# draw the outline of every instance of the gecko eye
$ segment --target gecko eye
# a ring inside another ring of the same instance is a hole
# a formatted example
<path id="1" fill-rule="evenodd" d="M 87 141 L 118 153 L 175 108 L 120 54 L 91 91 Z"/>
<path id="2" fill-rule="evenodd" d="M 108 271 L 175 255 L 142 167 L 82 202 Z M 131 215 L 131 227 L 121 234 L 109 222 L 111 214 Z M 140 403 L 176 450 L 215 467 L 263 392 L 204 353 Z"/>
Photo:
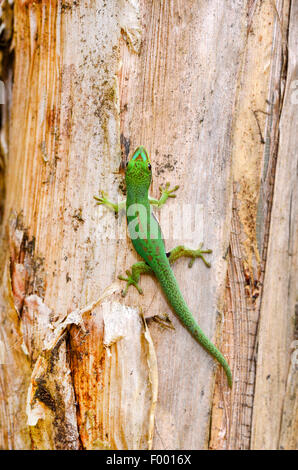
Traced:
<path id="1" fill-rule="evenodd" d="M 152 164 L 148 163 L 148 168 L 151 172 L 151 165 Z"/>

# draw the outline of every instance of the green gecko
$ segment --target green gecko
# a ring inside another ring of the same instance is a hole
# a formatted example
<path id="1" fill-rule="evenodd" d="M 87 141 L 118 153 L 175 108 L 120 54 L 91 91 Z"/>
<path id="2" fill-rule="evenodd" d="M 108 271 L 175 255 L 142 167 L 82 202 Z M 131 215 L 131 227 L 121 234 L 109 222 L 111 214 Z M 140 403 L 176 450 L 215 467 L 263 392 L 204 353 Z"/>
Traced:
<path id="1" fill-rule="evenodd" d="M 197 323 L 189 309 L 182 295 L 176 279 L 170 265 L 180 257 L 185 256 L 190 258 L 189 267 L 193 265 L 195 258 L 201 258 L 207 267 L 211 265 L 204 259 L 204 254 L 211 253 L 213 250 L 202 250 L 202 243 L 196 251 L 181 246 L 176 247 L 170 253 L 166 252 L 160 226 L 151 209 L 150 204 L 161 207 L 169 197 L 177 197 L 173 193 L 177 190 L 178 186 L 170 191 L 168 182 L 165 190 L 161 190 L 161 196 L 159 200 L 149 197 L 148 193 L 152 177 L 151 163 L 146 150 L 142 146 L 137 148 L 131 159 L 127 164 L 125 177 L 127 190 L 126 207 L 126 214 L 129 234 L 135 249 L 144 261 L 133 264 L 131 271 L 126 271 L 127 277 L 117 276 L 122 280 L 126 281 L 126 287 L 122 293 L 125 297 L 130 285 L 134 286 L 140 294 L 144 293 L 138 284 L 141 274 L 154 274 L 158 280 L 170 305 L 183 324 L 204 349 L 221 364 L 226 374 L 229 386 L 232 387 L 232 376 L 230 368 L 225 358 L 215 346 L 205 335 Z M 125 201 L 115 204 L 109 201 L 103 192 L 101 197 L 94 197 L 98 202 L 112 209 L 116 212 L 125 207 Z"/>

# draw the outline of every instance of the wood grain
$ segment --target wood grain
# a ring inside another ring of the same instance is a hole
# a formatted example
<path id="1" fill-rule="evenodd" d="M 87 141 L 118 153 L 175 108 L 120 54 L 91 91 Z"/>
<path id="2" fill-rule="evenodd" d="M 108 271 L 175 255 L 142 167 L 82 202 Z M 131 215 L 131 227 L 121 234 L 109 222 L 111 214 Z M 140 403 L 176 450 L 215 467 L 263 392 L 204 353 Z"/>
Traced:
<path id="1" fill-rule="evenodd" d="M 158 186 L 168 181 L 173 185 L 180 184 L 178 198 L 168 203 L 176 217 L 166 241 L 167 250 L 179 244 L 197 246 L 202 241 L 214 251 L 211 258 L 212 268 L 208 271 L 202 263 L 196 263 L 190 271 L 185 260 L 180 260 L 174 270 L 183 293 L 195 317 L 207 335 L 215 341 L 222 327 L 223 319 L 219 314 L 225 283 L 227 262 L 224 258 L 228 245 L 232 198 L 231 175 L 231 128 L 238 73 L 238 63 L 245 39 L 243 24 L 245 20 L 245 9 L 242 5 L 234 3 L 230 5 L 202 1 L 144 3 L 143 24 L 144 37 L 140 57 L 133 56 L 124 48 L 120 83 L 122 119 L 122 133 L 132 150 L 136 145 L 143 144 L 149 149 L 153 167 L 153 196 L 159 196 Z M 198 346 L 172 314 L 159 289 L 151 280 L 143 278 L 142 283 L 145 293 L 142 303 L 146 317 L 165 312 L 169 313 L 176 330 L 166 331 L 155 325 L 150 326 L 156 348 L 159 373 L 159 396 L 157 408 L 154 447 L 161 449 L 177 448 L 186 449 L 205 448 L 208 444 L 208 435 L 215 364 L 213 360 Z M 192 235 L 183 224 L 188 205 L 194 213 L 198 206 L 202 207 L 202 221 L 197 220 Z M 167 219 L 166 208 L 159 216 L 163 230 Z M 137 258 L 134 253 L 125 261 L 128 266 Z M 140 302 L 133 291 L 127 301 Z M 223 379 L 220 386 L 226 389 L 226 383 Z M 223 65 L 229 61 L 229 69 Z M 182 231 L 176 230 L 182 226 Z"/>
<path id="2" fill-rule="evenodd" d="M 252 429 L 252 449 L 297 449 L 297 356 L 294 352 L 297 348 L 295 327 L 297 320 L 297 164 L 297 100 L 294 84 L 297 77 L 298 5 L 292 1 L 289 28 L 288 53 L 288 67 L 285 93 L 280 122 L 280 133 L 273 203 L 266 270 L 261 310 L 261 315 L 258 339 L 257 372 Z"/>
<path id="3" fill-rule="evenodd" d="M 228 260 L 227 286 L 224 305 L 225 321 L 223 332 L 223 345 L 229 356 L 233 358 L 235 383 L 230 397 L 216 389 L 213 401 L 212 422 L 209 446 L 213 449 L 249 449 L 251 444 L 251 426 L 254 407 L 254 396 L 257 350 L 257 337 L 269 232 L 277 153 L 278 133 L 284 72 L 285 36 L 288 19 L 289 6 L 286 1 L 277 3 L 277 11 L 270 0 L 260 3 L 255 2 L 248 4 L 247 38 L 239 70 L 239 83 L 234 116 L 233 141 L 233 170 L 234 192 Z M 218 375 L 218 382 L 222 378 Z"/>

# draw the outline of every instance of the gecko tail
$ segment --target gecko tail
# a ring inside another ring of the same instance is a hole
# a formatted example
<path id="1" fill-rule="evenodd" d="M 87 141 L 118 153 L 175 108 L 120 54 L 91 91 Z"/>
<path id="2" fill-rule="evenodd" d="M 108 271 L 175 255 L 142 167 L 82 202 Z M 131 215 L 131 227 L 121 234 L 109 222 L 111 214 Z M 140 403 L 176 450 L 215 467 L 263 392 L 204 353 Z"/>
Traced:
<path id="1" fill-rule="evenodd" d="M 216 347 L 208 338 L 197 323 L 189 309 L 183 297 L 173 272 L 168 263 L 167 269 L 161 272 L 157 269 L 155 273 L 159 281 L 168 300 L 176 314 L 182 323 L 188 330 L 200 345 L 215 359 L 216 359 L 223 368 L 226 374 L 229 387 L 232 388 L 232 375 L 231 370 L 227 361 L 220 351 Z"/>
<path id="2" fill-rule="evenodd" d="M 232 388 L 232 374 L 231 370 L 227 361 L 223 355 L 216 347 L 206 336 L 194 320 L 194 324 L 192 328 L 189 328 L 190 331 L 195 338 L 208 353 L 216 359 L 223 368 L 226 374 L 229 387 Z"/>

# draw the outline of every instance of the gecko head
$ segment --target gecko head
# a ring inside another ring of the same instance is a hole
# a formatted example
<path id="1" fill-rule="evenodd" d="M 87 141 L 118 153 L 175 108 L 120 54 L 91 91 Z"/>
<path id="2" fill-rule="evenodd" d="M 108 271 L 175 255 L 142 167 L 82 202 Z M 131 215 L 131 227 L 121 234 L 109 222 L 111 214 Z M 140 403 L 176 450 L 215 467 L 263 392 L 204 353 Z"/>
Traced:
<path id="1" fill-rule="evenodd" d="M 126 179 L 126 184 L 132 184 L 139 185 L 137 184 L 143 185 L 149 188 L 150 184 L 151 184 L 152 174 L 150 159 L 146 150 L 143 146 L 139 146 L 135 151 L 131 159 L 127 164 L 125 177 Z"/>

